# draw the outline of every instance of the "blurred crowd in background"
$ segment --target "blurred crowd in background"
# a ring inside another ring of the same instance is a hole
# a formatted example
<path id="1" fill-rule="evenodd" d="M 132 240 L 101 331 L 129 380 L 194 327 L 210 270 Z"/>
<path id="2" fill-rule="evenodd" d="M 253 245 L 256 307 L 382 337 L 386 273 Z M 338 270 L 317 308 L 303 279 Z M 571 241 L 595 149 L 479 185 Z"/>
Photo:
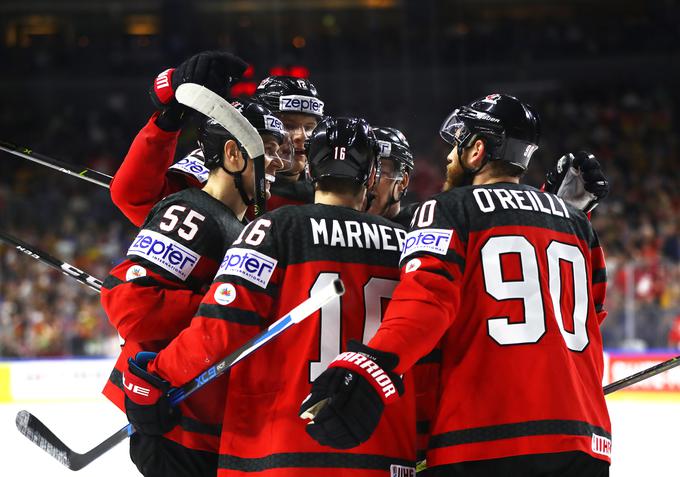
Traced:
<path id="1" fill-rule="evenodd" d="M 262 33 L 263 16 L 231 12 L 220 27 L 214 14 L 204 20 L 218 33 L 208 39 L 206 29 L 180 42 L 182 28 L 166 29 L 175 16 L 160 16 L 157 34 L 122 36 L 107 48 L 102 45 L 114 34 L 106 29 L 73 35 L 71 40 L 42 38 L 22 46 L 21 22 L 4 19 L 5 39 L 0 55 L 15 68 L 1 81 L 0 139 L 32 146 L 34 151 L 113 175 L 135 135 L 152 111 L 145 92 L 154 74 L 201 49 L 223 47 L 240 54 L 255 65 L 255 84 L 275 62 L 304 65 L 332 114 L 362 115 L 375 125 L 400 127 L 410 141 L 416 157 L 416 168 L 407 199 L 418 202 L 440 191 L 448 147 L 438 136 L 437 126 L 454 107 L 487 93 L 506 92 L 534 105 L 542 119 L 543 137 L 524 181 L 540 187 L 546 172 L 563 153 L 587 149 L 599 158 L 611 183 L 611 194 L 593 212 L 592 221 L 608 258 L 608 317 L 603 326 L 604 345 L 610 349 L 638 350 L 680 347 L 680 142 L 680 99 L 673 89 L 680 57 L 680 28 L 670 14 L 680 12 L 674 0 L 627 15 L 632 2 L 617 2 L 617 16 L 566 24 L 563 17 L 578 11 L 578 1 L 555 13 L 537 7 L 532 15 L 479 10 L 471 21 L 472 2 L 462 2 L 460 11 L 445 8 L 445 2 L 381 2 L 397 5 L 384 11 L 313 13 L 319 24 L 300 37 L 286 33 L 299 22 L 300 11 L 284 13 L 275 35 Z M 101 279 L 124 254 L 136 230 L 111 203 L 107 190 L 0 152 L 0 228 Z M 118 340 L 99 304 L 97 292 L 0 243 L 0 357 L 18 357 L 114 354 Z M 179 141 L 178 157 L 194 148 L 195 135 L 190 127 Z M 390 41 L 390 29 L 406 23 L 413 26 Z M 642 72 L 630 55 L 645 58 L 652 67 Z M 360 35 L 352 35 L 349 19 L 355 17 Z M 15 44 L 9 43 L 9 27 L 14 28 Z M 160 2 L 165 8 L 185 2 Z M 291 42 L 271 42 L 284 35 Z"/>

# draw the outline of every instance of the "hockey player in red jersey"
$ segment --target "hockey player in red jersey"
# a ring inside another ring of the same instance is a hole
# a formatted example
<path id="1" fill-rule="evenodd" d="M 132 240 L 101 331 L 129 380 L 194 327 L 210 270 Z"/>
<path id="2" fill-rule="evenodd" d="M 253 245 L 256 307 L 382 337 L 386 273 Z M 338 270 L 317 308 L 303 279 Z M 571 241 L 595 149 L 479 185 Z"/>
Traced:
<path id="1" fill-rule="evenodd" d="M 256 195 L 253 162 L 242 149 L 243 139 L 225 129 L 213 119 L 207 119 L 198 134 L 205 158 L 205 166 L 211 171 L 204 189 L 191 187 L 166 197 L 154 207 L 128 250 L 126 259 L 111 271 L 102 288 L 102 304 L 111 322 L 126 341 L 114 370 L 104 391 L 105 395 L 124 411 L 124 389 L 134 386 L 133 378 L 123 379 L 122 372 L 127 368 L 127 359 L 142 351 L 158 351 L 188 326 L 213 278 L 226 251 L 243 229 L 242 221 L 246 208 Z M 149 435 L 133 434 L 131 442 L 131 458 L 144 476 L 213 476 L 216 472 L 221 419 L 224 405 L 225 379 L 219 379 L 181 405 L 182 420 L 171 429 L 157 429 Z M 278 155 L 279 145 L 288 138 L 280 122 L 262 105 L 243 99 L 232 104 L 260 135 L 265 149 L 265 167 L 270 179 L 283 162 Z"/>
<path id="2" fill-rule="evenodd" d="M 276 181 L 272 186 L 272 196 L 267 204 L 267 210 L 274 210 L 283 205 L 294 205 L 312 203 L 314 198 L 314 191 L 312 185 L 307 179 L 307 159 L 304 144 L 324 114 L 324 103 L 319 97 L 316 87 L 307 79 L 285 76 L 271 76 L 264 79 L 257 87 L 254 98 L 271 109 L 283 123 L 290 136 L 294 149 L 294 157 L 291 165 L 278 172 Z"/>
<path id="3" fill-rule="evenodd" d="M 412 212 L 411 207 L 403 208 L 401 202 L 407 191 L 414 168 L 414 159 L 408 142 L 402 132 L 394 128 L 388 127 L 372 127 L 373 131 L 379 143 L 381 168 L 380 180 L 369 196 L 367 212 L 383 216 L 404 226 L 408 226 Z"/>
<path id="4" fill-rule="evenodd" d="M 611 452 L 611 427 L 602 389 L 603 358 L 600 325 L 605 317 L 606 270 L 603 254 L 596 235 L 584 213 L 556 196 L 518 183 L 539 141 L 539 120 L 533 109 L 510 96 L 493 94 L 454 111 L 441 128 L 442 137 L 453 145 L 447 170 L 447 191 L 422 204 L 417 210 L 401 256 L 401 281 L 394 293 L 382 325 L 368 344 L 368 352 L 395 354 L 399 362 L 392 372 L 403 373 L 439 343 L 442 350 L 439 398 L 427 454 L 428 476 L 607 476 Z M 347 364 L 351 357 L 341 354 L 312 385 L 312 394 L 302 407 L 315 416 L 307 431 L 321 443 L 333 447 L 344 447 L 348 435 L 356 435 L 351 422 L 376 423 L 375 410 L 360 405 L 348 382 L 370 381 L 379 368 L 370 373 Z M 339 383 L 335 388 L 328 388 L 328 381 Z M 371 436 L 370 423 L 363 432 Z"/>
<path id="5" fill-rule="evenodd" d="M 168 69 L 159 74 L 151 88 L 150 95 L 157 110 L 135 138 L 123 162 L 111 182 L 110 189 L 112 201 L 134 225 L 141 226 L 154 204 L 164 197 L 190 186 L 202 187 L 207 179 L 208 171 L 203 164 L 202 155 L 197 149 L 173 166 L 173 162 L 179 134 L 189 115 L 189 110 L 174 99 L 174 92 L 182 83 L 194 83 L 202 85 L 224 97 L 228 95 L 230 85 L 239 78 L 248 66 L 242 59 L 225 52 L 207 51 L 194 55 L 175 68 Z"/>
<path id="6" fill-rule="evenodd" d="M 190 327 L 169 345 L 147 367 L 160 378 L 150 375 L 138 385 L 151 389 L 155 380 L 163 378 L 173 386 L 181 385 L 243 343 L 336 277 L 348 280 L 346 294 L 249 357 L 230 371 L 220 450 L 219 476 L 248 476 L 254 474 L 275 477 L 310 475 L 363 476 L 414 475 L 415 449 L 414 397 L 411 390 L 390 406 L 372 439 L 364 441 L 347 440 L 344 447 L 359 446 L 340 453 L 321 446 L 305 433 L 305 424 L 296 417 L 300 402 L 309 392 L 310 384 L 337 353 L 346 348 L 360 355 L 365 349 L 363 343 L 373 335 L 398 277 L 397 260 L 405 230 L 384 218 L 361 212 L 367 188 L 373 184 L 377 167 L 377 146 L 368 124 L 363 120 L 327 117 L 315 130 L 309 146 L 310 170 L 315 186 L 315 204 L 283 207 L 263 215 L 248 226 L 226 254 L 215 279 Z M 386 370 L 374 384 L 382 386 L 390 401 L 403 392 L 402 378 L 391 371 L 396 362 L 391 352 L 363 359 Z M 148 400 L 149 413 L 161 420 L 168 415 L 166 398 L 154 392 Z M 381 405 L 381 399 L 373 396 L 371 384 L 357 381 L 356 393 L 366 398 L 359 405 L 373 408 Z M 376 423 L 355 422 L 355 427 L 372 426 Z M 404 376 L 405 385 L 413 389 L 409 376 Z"/>

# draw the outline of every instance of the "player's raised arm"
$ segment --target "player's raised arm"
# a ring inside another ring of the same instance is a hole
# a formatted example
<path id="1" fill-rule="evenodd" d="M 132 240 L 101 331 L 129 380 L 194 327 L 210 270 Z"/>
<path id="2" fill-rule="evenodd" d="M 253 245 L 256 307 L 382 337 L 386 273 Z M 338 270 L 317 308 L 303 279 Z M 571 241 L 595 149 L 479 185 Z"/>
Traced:
<path id="1" fill-rule="evenodd" d="M 190 109 L 178 103 L 174 96 L 176 90 L 180 85 L 188 82 L 203 85 L 226 98 L 230 84 L 241 76 L 248 65 L 241 59 L 225 52 L 209 51 L 192 56 L 175 68 L 167 69 L 157 76 L 150 90 L 151 99 L 157 110 L 135 138 L 123 162 L 116 173 L 110 186 L 112 202 L 136 225 L 140 226 L 155 203 L 170 194 L 192 185 L 198 186 L 207 173 L 198 157 L 190 155 L 180 161 L 179 167 L 169 169 L 174 159 L 177 140 L 189 114 Z M 197 168 L 202 170 L 197 175 Z"/>

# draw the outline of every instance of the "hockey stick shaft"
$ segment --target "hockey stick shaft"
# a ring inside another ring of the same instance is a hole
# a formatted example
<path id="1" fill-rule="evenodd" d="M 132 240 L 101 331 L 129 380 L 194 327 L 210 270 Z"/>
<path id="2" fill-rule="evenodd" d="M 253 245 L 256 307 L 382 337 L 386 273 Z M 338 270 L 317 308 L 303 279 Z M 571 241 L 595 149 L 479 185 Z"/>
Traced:
<path id="1" fill-rule="evenodd" d="M 170 397 L 173 404 L 177 404 L 199 389 L 223 374 L 232 367 L 291 326 L 300 322 L 324 306 L 328 302 L 344 293 L 344 287 L 342 281 L 338 279 L 313 295 L 270 326 L 226 357 L 192 380 L 174 391 Z M 104 441 L 84 454 L 75 453 L 50 431 L 42 422 L 26 411 L 21 411 L 17 414 L 16 421 L 17 427 L 21 433 L 56 459 L 71 470 L 79 470 L 87 465 L 134 433 L 134 428 L 129 424 L 117 431 Z"/>
<path id="2" fill-rule="evenodd" d="M 603 387 L 604 394 L 606 395 L 627 387 L 671 369 L 680 365 L 680 356 L 675 357 L 648 368 L 639 372 L 617 381 Z"/>
<path id="3" fill-rule="evenodd" d="M 81 283 L 89 287 L 99 293 L 102 286 L 102 281 L 72 265 L 60 260 L 46 252 L 4 232 L 0 231 L 0 240 L 15 247 L 19 251 L 75 279 Z"/>
<path id="4" fill-rule="evenodd" d="M 72 165 L 35 152 L 28 148 L 15 145 L 6 141 L 0 140 L 0 150 L 4 151 L 16 156 L 48 167 L 69 175 L 94 183 L 103 187 L 109 188 L 112 176 L 87 168 L 79 168 Z"/>

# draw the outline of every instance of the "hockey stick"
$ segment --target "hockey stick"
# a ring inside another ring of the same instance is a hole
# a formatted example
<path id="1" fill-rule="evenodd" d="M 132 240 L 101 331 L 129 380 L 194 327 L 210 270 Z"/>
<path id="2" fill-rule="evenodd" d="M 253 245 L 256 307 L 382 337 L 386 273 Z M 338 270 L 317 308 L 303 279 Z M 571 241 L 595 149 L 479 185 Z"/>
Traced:
<path id="1" fill-rule="evenodd" d="M 671 369 L 680 365 L 680 356 L 675 357 L 634 374 L 609 384 L 603 387 L 604 394 L 606 395 L 627 387 Z"/>
<path id="2" fill-rule="evenodd" d="M 14 155 L 51 168 L 72 176 L 94 183 L 103 187 L 109 188 L 112 176 L 87 168 L 78 168 L 64 162 L 56 160 L 44 155 L 33 152 L 30 148 L 21 147 L 8 142 L 0 140 L 0 149 Z"/>
<path id="3" fill-rule="evenodd" d="M 205 87 L 192 83 L 186 83 L 178 86 L 175 96 L 178 102 L 195 110 L 214 120 L 232 134 L 243 147 L 254 162 L 255 190 L 255 217 L 265 213 L 266 199 L 264 161 L 264 146 L 260 134 L 238 110 L 223 98 Z"/>
<path id="4" fill-rule="evenodd" d="M 171 403 L 175 405 L 182 401 L 199 389 L 223 374 L 233 366 L 275 337 L 293 325 L 299 323 L 322 307 L 331 300 L 343 294 L 344 288 L 341 279 L 337 279 L 297 306 L 262 332 L 250 340 L 223 359 L 184 385 L 173 390 L 170 395 Z M 20 411 L 16 417 L 16 426 L 21 433 L 61 463 L 70 469 L 76 471 L 81 469 L 118 444 L 134 433 L 134 428 L 129 424 L 118 431 L 92 449 L 83 454 L 75 452 L 67 446 L 39 420 L 27 411 Z"/>
<path id="5" fill-rule="evenodd" d="M 102 281 L 74 266 L 60 260 L 53 256 L 10 235 L 0 231 L 0 240 L 15 247 L 19 251 L 75 279 L 99 293 L 102 286 Z"/>

